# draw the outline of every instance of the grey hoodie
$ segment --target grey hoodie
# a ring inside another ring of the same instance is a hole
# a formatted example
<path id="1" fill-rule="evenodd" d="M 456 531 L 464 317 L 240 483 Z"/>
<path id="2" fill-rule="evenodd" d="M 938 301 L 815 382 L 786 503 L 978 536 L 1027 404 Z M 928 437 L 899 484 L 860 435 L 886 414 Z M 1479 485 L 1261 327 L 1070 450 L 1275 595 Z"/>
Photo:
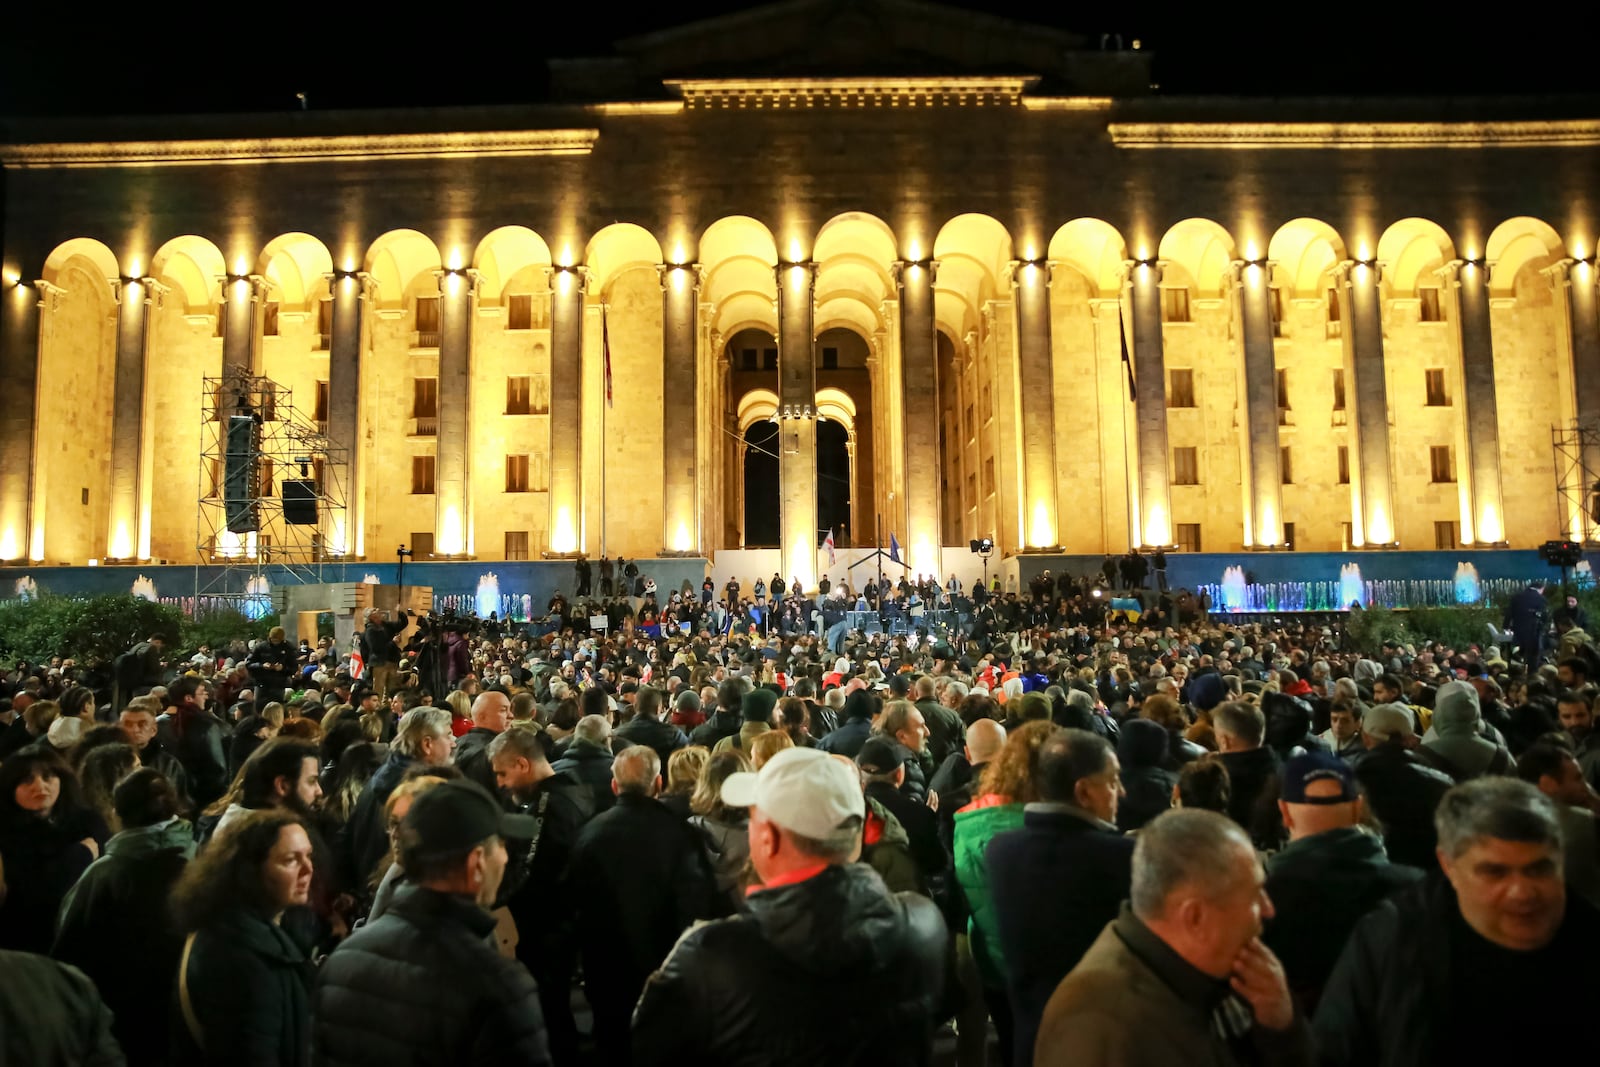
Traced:
<path id="1" fill-rule="evenodd" d="M 1489 770 L 1500 750 L 1498 746 L 1479 735 L 1481 713 L 1476 689 L 1464 682 L 1454 681 L 1438 687 L 1430 733 L 1434 736 L 1424 741 L 1424 747 L 1441 757 L 1458 772 L 1458 779 L 1478 777 Z"/>

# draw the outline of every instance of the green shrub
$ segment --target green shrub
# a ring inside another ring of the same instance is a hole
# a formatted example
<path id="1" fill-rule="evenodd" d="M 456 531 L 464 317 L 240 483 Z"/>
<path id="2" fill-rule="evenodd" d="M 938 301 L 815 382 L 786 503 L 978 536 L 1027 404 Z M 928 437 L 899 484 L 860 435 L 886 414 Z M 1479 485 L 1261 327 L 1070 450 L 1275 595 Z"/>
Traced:
<path id="1" fill-rule="evenodd" d="M 1488 625 L 1500 621 L 1501 613 L 1487 607 L 1475 606 L 1427 607 L 1410 610 L 1405 621 L 1407 627 L 1421 642 L 1438 642 L 1460 651 L 1470 645 L 1486 646 L 1489 640 Z"/>
<path id="2" fill-rule="evenodd" d="M 183 618 L 178 608 L 154 603 L 126 594 L 79 599 L 47 595 L 28 601 L 11 601 L 0 605 L 0 657 L 12 662 L 20 658 L 34 664 L 55 655 L 75 658 L 87 664 L 107 663 L 139 641 L 157 633 L 173 644 L 178 639 Z"/>
<path id="3" fill-rule="evenodd" d="M 247 641 L 266 637 L 271 628 L 279 624 L 278 615 L 270 614 L 254 621 L 236 610 L 213 610 L 198 619 L 184 618 L 176 654 L 186 659 L 204 645 L 216 650 L 224 648 L 236 640 Z"/>

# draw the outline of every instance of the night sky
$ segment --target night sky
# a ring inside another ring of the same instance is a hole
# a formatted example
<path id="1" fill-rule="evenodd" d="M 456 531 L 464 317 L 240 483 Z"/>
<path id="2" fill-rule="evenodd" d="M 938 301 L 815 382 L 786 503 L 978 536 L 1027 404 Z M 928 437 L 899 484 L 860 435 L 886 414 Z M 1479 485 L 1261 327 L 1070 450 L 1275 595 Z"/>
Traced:
<path id="1" fill-rule="evenodd" d="M 447 5 L 406 10 L 355 4 L 319 4 L 308 8 L 224 7 L 180 18 L 175 11 L 126 5 L 74 15 L 51 5 L 12 4 L 0 32 L 0 115 L 34 115 L 265 111 L 297 108 L 296 92 L 305 91 L 313 109 L 539 102 L 545 92 L 545 57 L 605 54 L 611 40 L 754 5 L 725 3 L 661 4 L 632 22 L 613 19 L 581 5 L 495 10 Z M 1156 52 L 1155 80 L 1164 94 L 1461 96 L 1593 92 L 1593 36 L 1539 14 L 1515 25 L 1500 12 L 1414 3 L 1390 9 L 1349 3 L 1294 9 L 1237 4 L 1191 4 L 1180 14 L 1160 15 L 1158 5 L 1075 4 L 1041 5 L 999 1 L 955 5 L 1083 33 L 1120 32 Z"/>

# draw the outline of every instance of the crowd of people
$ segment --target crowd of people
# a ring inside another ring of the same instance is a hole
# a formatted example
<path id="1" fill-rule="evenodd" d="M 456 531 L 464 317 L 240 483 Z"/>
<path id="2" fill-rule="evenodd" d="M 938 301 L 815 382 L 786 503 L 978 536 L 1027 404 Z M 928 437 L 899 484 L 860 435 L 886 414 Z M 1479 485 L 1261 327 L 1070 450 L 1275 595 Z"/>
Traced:
<path id="1" fill-rule="evenodd" d="M 643 623 L 651 599 L 629 563 L 601 575 L 627 612 L 598 633 L 581 598 L 556 597 L 539 624 L 370 613 L 352 648 L 268 637 L 177 657 L 155 636 L 120 656 L 109 687 L 69 658 L 9 671 L 0 682 L 0 1062 L 116 1064 L 1001 1064 L 1422 1064 L 1523 1058 L 1530 1014 L 1578 988 L 1600 940 L 1600 733 L 1593 728 L 1600 658 L 1571 607 L 1548 619 L 1536 588 L 1513 603 L 1514 654 L 1491 645 L 1354 648 L 1335 619 L 1292 616 L 1240 625 L 1199 612 L 1110 613 L 1095 594 L 1118 573 L 983 592 L 963 625 L 931 633 L 827 623 L 763 627 L 743 607 L 797 602 L 808 615 L 865 591 L 797 590 L 781 580 L 674 594 L 688 627 Z M 956 588 L 873 591 L 884 596 L 966 596 Z"/>

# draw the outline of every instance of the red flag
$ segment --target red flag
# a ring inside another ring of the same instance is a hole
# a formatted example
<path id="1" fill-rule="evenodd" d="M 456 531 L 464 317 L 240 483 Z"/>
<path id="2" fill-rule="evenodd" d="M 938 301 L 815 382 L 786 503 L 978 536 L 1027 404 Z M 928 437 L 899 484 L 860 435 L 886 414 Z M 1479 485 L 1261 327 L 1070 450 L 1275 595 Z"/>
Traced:
<path id="1" fill-rule="evenodd" d="M 613 406 L 613 381 L 611 355 L 609 343 L 608 314 L 603 307 L 602 315 L 603 337 L 604 372 L 605 397 L 608 408 Z"/>

